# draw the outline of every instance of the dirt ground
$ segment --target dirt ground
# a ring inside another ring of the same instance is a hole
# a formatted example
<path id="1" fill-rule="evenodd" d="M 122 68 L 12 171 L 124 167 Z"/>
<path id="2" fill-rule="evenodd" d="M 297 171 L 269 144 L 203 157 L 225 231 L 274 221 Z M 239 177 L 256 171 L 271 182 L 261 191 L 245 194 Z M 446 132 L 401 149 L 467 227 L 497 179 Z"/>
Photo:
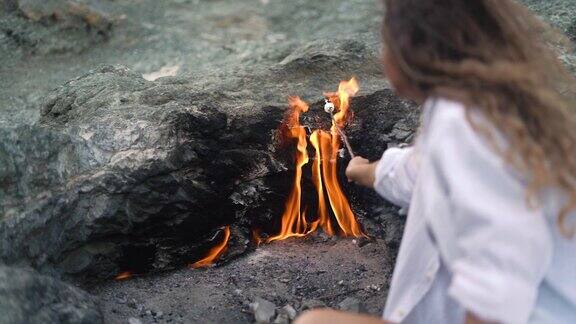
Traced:
<path id="1" fill-rule="evenodd" d="M 125 281 L 113 281 L 87 290 L 100 298 L 106 323 L 127 323 L 130 318 L 139 319 L 143 323 L 249 323 L 254 321 L 248 305 L 259 297 L 274 303 L 279 308 L 289 304 L 299 312 L 315 305 L 324 305 L 338 309 L 340 303 L 348 297 L 356 298 L 360 303 L 360 311 L 378 316 L 383 309 L 392 269 L 393 254 L 382 240 L 376 240 L 360 247 L 356 239 L 316 237 L 302 239 L 291 239 L 261 246 L 255 251 L 220 267 L 204 269 L 185 269 L 154 276 L 135 277 Z"/>

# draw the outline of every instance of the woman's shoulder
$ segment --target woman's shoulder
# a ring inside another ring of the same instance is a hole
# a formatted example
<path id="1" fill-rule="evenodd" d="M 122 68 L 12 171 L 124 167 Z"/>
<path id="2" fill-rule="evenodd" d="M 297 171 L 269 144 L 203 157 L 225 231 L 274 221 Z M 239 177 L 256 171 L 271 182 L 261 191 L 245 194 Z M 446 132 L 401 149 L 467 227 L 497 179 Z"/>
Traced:
<path id="1" fill-rule="evenodd" d="M 442 97 L 434 97 L 426 100 L 423 109 L 424 116 L 426 124 L 439 124 L 446 125 L 455 124 L 457 125 L 466 120 L 466 107 L 462 102 Z"/>
<path id="2" fill-rule="evenodd" d="M 475 154 L 493 158 L 497 158 L 494 145 L 501 149 L 506 146 L 506 142 L 497 129 L 482 114 L 479 109 L 469 108 L 463 103 L 455 100 L 444 98 L 432 98 L 427 100 L 423 108 L 423 141 L 429 149 L 443 151 L 449 147 L 454 150 L 458 150 L 470 154 Z M 490 134 L 493 141 L 491 144 L 485 134 Z"/>
<path id="3" fill-rule="evenodd" d="M 469 136 L 476 137 L 477 135 L 473 129 L 468 117 L 467 107 L 461 102 L 446 98 L 435 98 L 427 99 L 423 107 L 423 127 L 427 137 L 460 137 L 464 136 L 464 139 Z"/>

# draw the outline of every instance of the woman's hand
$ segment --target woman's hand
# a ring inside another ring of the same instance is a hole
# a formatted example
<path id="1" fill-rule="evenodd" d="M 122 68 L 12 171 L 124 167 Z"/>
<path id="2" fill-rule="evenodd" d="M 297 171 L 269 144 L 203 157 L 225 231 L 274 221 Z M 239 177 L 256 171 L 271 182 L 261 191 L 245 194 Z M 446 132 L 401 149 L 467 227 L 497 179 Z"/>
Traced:
<path id="1" fill-rule="evenodd" d="M 354 157 L 349 163 L 346 170 L 346 175 L 349 181 L 357 183 L 357 184 L 371 188 L 373 188 L 375 177 L 375 173 L 376 163 L 370 163 L 367 159 L 360 157 Z"/>

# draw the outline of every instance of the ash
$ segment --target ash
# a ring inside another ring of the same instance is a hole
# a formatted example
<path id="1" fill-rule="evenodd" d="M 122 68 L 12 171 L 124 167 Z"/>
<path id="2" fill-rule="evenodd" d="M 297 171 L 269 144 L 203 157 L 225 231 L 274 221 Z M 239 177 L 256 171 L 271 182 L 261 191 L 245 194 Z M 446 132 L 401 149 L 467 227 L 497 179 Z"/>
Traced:
<path id="1" fill-rule="evenodd" d="M 384 307 L 389 280 L 392 274 L 392 267 L 395 250 L 388 248 L 383 238 L 363 243 L 353 239 L 331 238 L 318 235 L 304 240 L 288 240 L 262 246 L 252 253 L 223 266 L 204 270 L 191 270 L 185 269 L 159 276 L 141 277 L 121 282 L 113 282 L 97 287 L 91 291 L 101 300 L 105 323 L 125 323 L 127 318 L 137 318 L 144 323 L 249 323 L 254 321 L 256 312 L 266 314 L 265 309 L 250 307 L 256 300 L 263 299 L 274 305 L 270 321 L 285 319 L 283 308 L 293 308 L 296 314 L 314 307 L 328 307 L 379 315 Z"/>

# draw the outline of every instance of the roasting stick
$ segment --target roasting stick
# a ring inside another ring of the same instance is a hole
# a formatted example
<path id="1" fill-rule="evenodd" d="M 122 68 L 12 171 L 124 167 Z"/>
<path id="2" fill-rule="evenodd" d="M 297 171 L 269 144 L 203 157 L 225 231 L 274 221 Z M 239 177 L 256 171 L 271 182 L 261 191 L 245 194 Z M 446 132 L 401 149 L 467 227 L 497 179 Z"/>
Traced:
<path id="1" fill-rule="evenodd" d="M 354 153 L 347 137 L 343 130 L 339 127 L 335 120 L 334 115 L 334 113 L 335 107 L 333 103 L 327 99 L 325 99 L 325 104 L 324 108 L 325 112 L 330 113 L 332 121 L 339 134 L 342 139 L 349 154 L 352 159 L 356 157 Z"/>

